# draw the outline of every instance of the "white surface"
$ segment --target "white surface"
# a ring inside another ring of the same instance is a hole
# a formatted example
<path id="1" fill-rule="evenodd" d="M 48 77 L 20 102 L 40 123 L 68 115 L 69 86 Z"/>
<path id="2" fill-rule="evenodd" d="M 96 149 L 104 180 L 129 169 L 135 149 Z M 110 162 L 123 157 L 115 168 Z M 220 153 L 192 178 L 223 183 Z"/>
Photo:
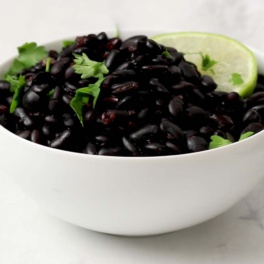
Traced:
<path id="1" fill-rule="evenodd" d="M 230 263 L 235 264 L 264 263 L 264 182 L 257 187 L 246 199 L 222 215 L 204 224 L 174 233 L 150 238 L 122 238 L 95 233 L 68 224 L 49 216 L 40 210 L 35 204 L 7 179 L 0 175 L 0 263 L 7 264 L 101 264 L 136 264 L 140 263 L 163 264 L 171 263 L 190 264 L 220 264 Z M 67 36 L 89 33 L 86 29 L 94 27 L 95 31 L 106 28 L 113 29 L 117 23 L 121 29 L 125 26 L 141 27 L 167 27 L 168 31 L 183 30 L 189 30 L 212 31 L 225 34 L 238 39 L 264 51 L 264 29 L 263 16 L 264 6 L 263 1 L 196 0 L 172 1 L 141 1 L 137 0 L 129 1 L 114 0 L 110 1 L 70 1 L 48 0 L 44 1 L 28 0 L 0 0 L 0 30 L 1 34 L 0 45 L 0 61 L 4 60 L 16 53 L 14 48 L 27 41 L 45 42 Z"/>

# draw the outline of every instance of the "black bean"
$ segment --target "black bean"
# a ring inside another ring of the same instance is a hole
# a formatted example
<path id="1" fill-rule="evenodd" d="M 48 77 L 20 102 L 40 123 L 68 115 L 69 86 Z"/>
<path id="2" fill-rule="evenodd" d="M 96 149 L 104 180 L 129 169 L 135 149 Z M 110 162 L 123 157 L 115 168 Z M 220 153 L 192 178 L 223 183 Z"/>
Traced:
<path id="1" fill-rule="evenodd" d="M 120 38 L 113 38 L 109 40 L 107 44 L 107 49 L 110 51 L 114 49 L 118 49 L 121 45 L 122 42 Z"/>
<path id="2" fill-rule="evenodd" d="M 52 131 L 50 126 L 48 125 L 44 125 L 41 130 L 44 136 L 45 134 L 46 137 L 50 137 L 52 135 Z"/>
<path id="3" fill-rule="evenodd" d="M 196 69 L 192 64 L 191 64 L 183 61 L 179 63 L 179 67 L 181 70 L 183 75 L 184 75 L 186 79 L 191 81 L 195 83 L 199 82 L 199 75 Z"/>
<path id="4" fill-rule="evenodd" d="M 57 59 L 59 55 L 57 51 L 53 50 L 50 50 L 48 53 L 48 57 L 50 57 L 56 59 Z"/>
<path id="5" fill-rule="evenodd" d="M 176 82 L 180 81 L 181 73 L 181 72 L 180 68 L 174 65 L 173 65 L 169 67 L 169 72 L 171 75 L 170 80 L 171 78 L 171 83 L 175 84 Z"/>
<path id="6" fill-rule="evenodd" d="M 206 123 L 207 119 L 207 111 L 206 111 L 200 107 L 196 106 L 192 106 L 186 109 L 188 120 L 189 118 L 189 123 L 191 127 L 200 127 L 204 125 Z"/>
<path id="7" fill-rule="evenodd" d="M 38 85 L 34 85 L 29 89 L 35 92 L 36 93 L 43 93 L 47 91 L 48 91 L 49 87 L 49 85 L 47 84 L 42 84 Z"/>
<path id="8" fill-rule="evenodd" d="M 139 152 L 137 148 L 128 138 L 124 137 L 123 136 L 122 140 L 124 147 L 133 154 L 136 155 L 138 155 Z"/>
<path id="9" fill-rule="evenodd" d="M 160 153 L 161 152 L 164 150 L 164 145 L 161 144 L 156 142 L 152 142 L 147 144 L 144 146 L 147 150 L 149 150 Z"/>
<path id="10" fill-rule="evenodd" d="M 19 107 L 17 107 L 14 112 L 14 115 L 20 118 L 21 122 L 25 125 L 23 126 L 30 127 L 33 125 L 33 120 L 28 116 L 23 108 Z"/>
<path id="11" fill-rule="evenodd" d="M 69 79 L 75 75 L 75 71 L 73 67 L 71 66 L 67 68 L 65 72 L 65 79 L 68 80 Z"/>
<path id="12" fill-rule="evenodd" d="M 62 57 L 66 58 L 66 57 L 70 56 L 73 52 L 74 45 L 73 47 L 73 45 L 69 45 L 71 46 L 64 47 L 60 53 L 59 56 Z"/>
<path id="13" fill-rule="evenodd" d="M 182 152 L 180 147 L 170 141 L 166 141 L 165 144 L 166 147 L 171 151 L 172 151 L 173 154 L 181 154 Z"/>
<path id="14" fill-rule="evenodd" d="M 201 85 L 200 89 L 205 93 L 208 93 L 214 91 L 217 87 L 217 85 L 211 76 L 206 75 L 202 75 L 201 78 Z"/>
<path id="15" fill-rule="evenodd" d="M 71 130 L 67 129 L 68 130 L 63 131 L 60 135 L 51 141 L 49 145 L 52 148 L 60 148 L 64 147 L 67 142 L 69 139 L 72 133 Z"/>
<path id="16" fill-rule="evenodd" d="M 264 104 L 264 91 L 262 92 L 257 92 L 251 95 L 246 101 L 246 103 L 250 106 L 255 105 Z"/>
<path id="17" fill-rule="evenodd" d="M 98 155 L 101 155 L 114 156 L 118 155 L 120 153 L 121 149 L 117 147 L 115 148 L 110 148 L 112 147 L 106 148 L 108 147 L 104 147 L 100 149 L 98 153 Z"/>
<path id="18" fill-rule="evenodd" d="M 94 110 L 92 109 L 88 109 L 85 113 L 83 118 L 85 122 L 92 121 L 92 120 L 94 117 Z"/>
<path id="19" fill-rule="evenodd" d="M 232 129 L 234 125 L 233 121 L 231 117 L 227 115 L 213 114 L 210 118 L 215 121 L 218 125 L 219 128 L 224 130 L 228 130 Z"/>
<path id="20" fill-rule="evenodd" d="M 105 143 L 109 142 L 109 137 L 108 137 L 104 135 L 99 135 L 95 137 L 96 141 L 101 144 L 105 144 Z"/>
<path id="21" fill-rule="evenodd" d="M 159 92 L 168 93 L 169 93 L 168 89 L 162 84 L 159 82 L 157 78 L 153 78 L 151 79 L 150 79 L 149 83 L 152 88 Z"/>
<path id="22" fill-rule="evenodd" d="M 125 62 L 121 64 L 116 68 L 116 71 L 127 70 L 131 68 L 132 68 L 132 63 L 130 62 Z"/>
<path id="23" fill-rule="evenodd" d="M 175 117 L 181 117 L 183 113 L 183 102 L 181 98 L 176 96 L 174 97 L 173 97 L 169 103 L 168 107 L 169 109 L 170 114 L 171 114 Z"/>
<path id="24" fill-rule="evenodd" d="M 8 112 L 8 107 L 4 105 L 1 105 L 0 103 L 0 114 L 4 114 Z"/>
<path id="25" fill-rule="evenodd" d="M 120 100 L 117 105 L 116 108 L 119 109 L 125 109 L 131 107 L 133 107 L 133 103 L 135 100 L 135 96 L 126 96 L 121 99 Z"/>
<path id="26" fill-rule="evenodd" d="M 102 115 L 102 120 L 105 125 L 108 125 L 113 122 L 117 119 L 124 119 L 135 114 L 135 112 L 133 110 L 129 111 L 122 110 L 108 109 L 110 110 L 106 110 Z"/>
<path id="27" fill-rule="evenodd" d="M 197 136 L 198 134 L 199 133 L 195 130 L 185 130 L 184 133 L 185 137 L 188 138 L 193 136 Z"/>
<path id="28" fill-rule="evenodd" d="M 168 138 L 174 139 L 177 141 L 175 142 L 179 142 L 183 143 L 184 141 L 184 134 L 180 127 L 166 119 L 163 119 L 160 125 L 160 129 L 164 132 L 168 134 Z"/>
<path id="29" fill-rule="evenodd" d="M 23 107 L 31 111 L 36 111 L 34 110 L 40 109 L 41 96 L 35 92 L 31 89 L 29 91 L 25 93 L 22 99 L 22 103 Z"/>
<path id="30" fill-rule="evenodd" d="M 194 136 L 187 139 L 187 145 L 188 149 L 190 152 L 194 152 L 203 151 L 208 149 L 208 142 L 203 138 L 198 136 Z"/>
<path id="31" fill-rule="evenodd" d="M 200 133 L 203 134 L 204 137 L 208 139 L 210 138 L 210 136 L 214 134 L 215 130 L 212 126 L 208 125 L 204 125 L 206 126 L 202 126 L 199 130 Z"/>
<path id="32" fill-rule="evenodd" d="M 122 56 L 119 50 L 112 50 L 109 54 L 105 61 L 105 64 L 107 68 L 111 71 L 112 71 L 118 67 L 119 64 L 120 66 Z"/>
<path id="33" fill-rule="evenodd" d="M 63 102 L 68 105 L 70 105 L 71 99 L 72 101 L 73 96 L 72 96 L 68 94 L 64 94 L 62 97 Z"/>
<path id="34" fill-rule="evenodd" d="M 10 83 L 6 81 L 1 80 L 0 83 L 0 93 L 2 93 L 6 91 L 9 91 L 11 87 Z"/>
<path id="35" fill-rule="evenodd" d="M 65 86 L 67 87 L 64 88 L 64 92 L 65 91 L 71 94 L 74 94 L 77 88 L 76 86 L 68 82 L 65 82 Z"/>
<path id="36" fill-rule="evenodd" d="M 45 117 L 45 121 L 50 124 L 55 124 L 59 121 L 53 116 L 48 115 L 48 116 Z"/>
<path id="37" fill-rule="evenodd" d="M 146 43 L 147 39 L 147 37 L 143 35 L 137 35 L 139 36 L 135 36 L 128 39 L 123 42 L 120 47 L 120 50 L 128 50 L 130 52 L 135 52 L 137 50 L 139 43 Z"/>
<path id="38" fill-rule="evenodd" d="M 250 131 L 255 133 L 255 134 L 263 130 L 264 128 L 264 126 L 263 125 L 259 123 L 254 122 L 252 123 L 251 123 L 244 128 L 241 133 L 242 134 Z"/>
<path id="39" fill-rule="evenodd" d="M 90 142 L 87 143 L 84 153 L 85 152 L 87 154 L 95 155 L 97 152 L 97 147 L 94 143 Z"/>
<path id="40" fill-rule="evenodd" d="M 142 109 L 138 114 L 137 117 L 140 119 L 144 119 L 148 117 L 149 116 L 150 110 L 147 108 Z"/>
<path id="41" fill-rule="evenodd" d="M 171 57 L 172 55 L 172 58 L 177 65 L 179 62 L 183 60 L 183 54 L 179 52 L 174 48 L 170 47 L 166 47 L 166 49 L 169 53 Z"/>
<path id="42" fill-rule="evenodd" d="M 144 139 L 149 136 L 152 135 L 156 135 L 158 133 L 159 129 L 157 126 L 158 125 L 150 124 L 134 132 L 130 135 L 130 138 L 134 140 L 134 141 L 138 141 Z"/>
<path id="43" fill-rule="evenodd" d="M 29 130 L 25 130 L 23 131 L 22 131 L 16 134 L 18 135 L 18 136 L 25 139 L 29 139 L 30 135 L 31 135 L 31 131 Z"/>
<path id="44" fill-rule="evenodd" d="M 79 47 L 81 48 L 74 49 L 73 52 L 74 54 L 81 55 L 84 53 L 89 56 L 90 49 L 86 47 Z"/>
<path id="45" fill-rule="evenodd" d="M 56 76 L 63 72 L 64 71 L 65 71 L 70 62 L 70 59 L 68 57 L 64 57 L 59 60 L 51 67 L 50 72 L 51 75 Z"/>
<path id="46" fill-rule="evenodd" d="M 151 74 L 153 77 L 154 73 L 156 76 L 159 76 L 166 72 L 170 71 L 169 70 L 168 66 L 164 65 L 146 65 L 142 67 L 142 72 L 146 74 Z"/>
<path id="47" fill-rule="evenodd" d="M 246 123 L 251 123 L 256 122 L 261 123 L 261 115 L 256 111 L 257 110 L 252 109 L 248 110 L 244 115 L 243 118 L 243 122 Z"/>
<path id="48" fill-rule="evenodd" d="M 129 91 L 138 89 L 139 85 L 138 86 L 138 82 L 130 81 L 131 82 L 120 83 L 112 85 L 111 87 L 113 91 L 111 92 L 114 94 L 124 93 L 129 92 Z"/>
<path id="49" fill-rule="evenodd" d="M 68 113 L 64 113 L 63 116 L 63 124 L 67 127 L 73 127 L 75 124 L 75 122 L 72 116 L 70 116 L 72 115 Z"/>
<path id="50" fill-rule="evenodd" d="M 136 76 L 136 72 L 133 70 L 126 69 L 124 70 L 117 70 L 112 73 L 114 76 L 126 78 L 130 78 Z"/>
<path id="51" fill-rule="evenodd" d="M 184 81 L 180 81 L 180 82 L 172 86 L 172 89 L 176 91 L 175 92 L 179 93 L 190 92 L 194 87 L 194 85 L 192 83 Z"/>
<path id="52" fill-rule="evenodd" d="M 39 130 L 35 129 L 31 132 L 30 139 L 32 142 L 40 144 L 41 142 L 41 134 Z"/>

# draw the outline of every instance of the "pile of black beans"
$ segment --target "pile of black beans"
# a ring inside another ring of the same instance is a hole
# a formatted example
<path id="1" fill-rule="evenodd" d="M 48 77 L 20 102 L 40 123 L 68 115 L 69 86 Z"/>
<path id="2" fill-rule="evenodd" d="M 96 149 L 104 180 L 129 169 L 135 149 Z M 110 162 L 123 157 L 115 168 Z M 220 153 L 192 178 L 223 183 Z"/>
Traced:
<path id="1" fill-rule="evenodd" d="M 257 86 L 253 95 L 246 99 L 242 99 L 235 91 L 230 93 L 215 91 L 217 85 L 211 77 L 200 74 L 192 63 L 185 61 L 183 54 L 172 48 L 160 45 L 145 36 L 135 36 L 123 41 L 119 37 L 110 38 L 104 33 L 77 37 L 73 45 L 64 48 L 59 52 L 51 49 L 48 55 L 51 59 L 51 67 L 49 72 L 45 72 L 46 64 L 45 59 L 34 66 L 21 72 L 26 77 L 26 83 L 21 96 L 21 102 L 13 114 L 8 113 L 12 97 L 9 83 L 5 81 L 0 81 L 0 124 L 12 132 L 25 139 L 53 148 L 76 152 L 98 155 L 127 156 L 152 156 L 173 155 L 208 150 L 211 135 L 217 135 L 236 142 L 241 134 L 248 131 L 259 132 L 264 128 L 264 78 L 259 76 Z M 72 66 L 74 57 L 73 53 L 81 55 L 85 52 L 91 60 L 104 61 L 109 70 L 109 74 L 104 79 L 96 106 L 89 103 L 83 107 L 84 126 L 83 127 L 70 105 L 77 89 L 95 82 L 95 78 L 81 79 L 81 74 L 76 74 Z"/>

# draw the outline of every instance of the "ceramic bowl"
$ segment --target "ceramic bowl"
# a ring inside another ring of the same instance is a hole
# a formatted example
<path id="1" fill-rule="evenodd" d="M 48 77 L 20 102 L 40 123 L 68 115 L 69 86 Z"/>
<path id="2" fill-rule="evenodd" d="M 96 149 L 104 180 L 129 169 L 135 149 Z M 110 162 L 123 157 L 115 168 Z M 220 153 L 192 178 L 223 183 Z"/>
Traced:
<path id="1" fill-rule="evenodd" d="M 46 211 L 73 224 L 92 230 L 118 235 L 137 236 L 155 235 L 174 231 L 194 225 L 215 217 L 230 208 L 251 191 L 260 181 L 264 174 L 264 131 L 240 142 L 216 149 L 191 154 L 157 157 L 120 157 L 96 156 L 74 153 L 48 148 L 25 140 L 13 134 L 0 126 L 0 173 L 11 178 Z M 258 61 L 259 72 L 264 73 L 264 55 L 260 52 L 254 50 Z M 46 48 L 58 48 L 61 44 L 61 40 L 48 44 Z M 10 65 L 10 61 L 0 66 L 0 73 L 4 72 Z M 143 32 L 134 32 L 130 31 L 122 35 L 126 37 Z"/>

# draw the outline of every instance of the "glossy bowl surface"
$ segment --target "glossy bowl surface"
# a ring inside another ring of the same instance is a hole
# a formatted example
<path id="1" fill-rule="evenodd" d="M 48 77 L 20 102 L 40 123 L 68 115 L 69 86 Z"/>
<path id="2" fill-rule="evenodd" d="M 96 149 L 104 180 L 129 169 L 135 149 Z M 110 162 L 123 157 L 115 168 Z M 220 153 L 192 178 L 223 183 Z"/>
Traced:
<path id="1" fill-rule="evenodd" d="M 253 187 L 260 182 L 264 174 L 264 131 L 256 135 L 237 143 L 220 148 L 197 153 L 174 156 L 154 157 L 117 157 L 93 156 L 51 149 L 22 139 L 0 126 L 0 173 L 12 178 L 20 187 L 48 212 L 62 219 L 79 226 L 93 230 L 112 234 L 134 236 L 142 236 L 159 234 L 174 231 L 194 225 L 215 217 L 231 207 L 251 191 Z M 264 73 L 264 54 L 254 49 L 258 62 L 259 72 Z M 162 32 L 149 32 L 139 31 L 126 31 L 125 37 L 143 33 L 150 36 Z M 46 48 L 60 48 L 61 40 L 48 44 Z M 0 73 L 3 74 L 12 60 L 0 66 Z M 114 35 L 110 31 L 109 35 Z"/>

